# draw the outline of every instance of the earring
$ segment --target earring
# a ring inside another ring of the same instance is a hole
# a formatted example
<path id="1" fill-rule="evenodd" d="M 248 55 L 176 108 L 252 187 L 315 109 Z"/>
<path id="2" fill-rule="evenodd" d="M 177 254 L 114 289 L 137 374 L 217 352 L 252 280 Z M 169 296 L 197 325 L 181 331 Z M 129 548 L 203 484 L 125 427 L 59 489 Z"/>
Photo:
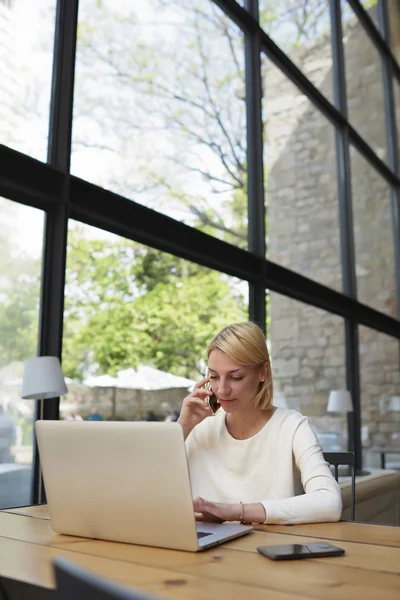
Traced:
<path id="1" fill-rule="evenodd" d="M 259 381 L 264 382 L 264 378 L 263 378 Z"/>

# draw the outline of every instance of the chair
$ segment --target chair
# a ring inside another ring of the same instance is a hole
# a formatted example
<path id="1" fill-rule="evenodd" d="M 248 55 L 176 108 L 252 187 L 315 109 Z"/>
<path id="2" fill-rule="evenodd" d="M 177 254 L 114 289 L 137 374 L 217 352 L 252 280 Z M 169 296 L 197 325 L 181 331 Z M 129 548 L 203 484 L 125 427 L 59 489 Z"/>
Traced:
<path id="1" fill-rule="evenodd" d="M 55 570 L 57 590 L 56 596 L 57 600 L 156 600 L 155 596 L 150 596 L 139 591 L 130 590 L 89 572 L 85 570 L 66 559 L 61 557 L 56 557 L 53 562 Z"/>
<path id="2" fill-rule="evenodd" d="M 339 473 L 338 467 L 343 465 L 344 466 L 349 466 L 351 471 L 352 498 L 351 501 L 351 521 L 355 521 L 355 456 L 354 452 L 324 452 L 323 454 L 325 459 L 330 465 L 334 466 L 335 479 L 338 483 Z"/>

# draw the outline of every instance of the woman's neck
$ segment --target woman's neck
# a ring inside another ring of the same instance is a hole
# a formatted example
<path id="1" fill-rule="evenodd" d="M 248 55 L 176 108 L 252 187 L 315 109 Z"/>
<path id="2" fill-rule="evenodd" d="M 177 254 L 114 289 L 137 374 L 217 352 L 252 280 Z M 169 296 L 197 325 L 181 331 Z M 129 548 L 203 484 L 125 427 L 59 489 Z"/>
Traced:
<path id="1" fill-rule="evenodd" d="M 248 408 L 245 413 L 240 412 L 230 413 L 226 414 L 226 426 L 231 436 L 239 440 L 244 440 L 254 436 L 260 431 L 273 415 L 277 407 L 272 407 L 267 410 L 263 410 L 255 408 L 249 412 Z"/>

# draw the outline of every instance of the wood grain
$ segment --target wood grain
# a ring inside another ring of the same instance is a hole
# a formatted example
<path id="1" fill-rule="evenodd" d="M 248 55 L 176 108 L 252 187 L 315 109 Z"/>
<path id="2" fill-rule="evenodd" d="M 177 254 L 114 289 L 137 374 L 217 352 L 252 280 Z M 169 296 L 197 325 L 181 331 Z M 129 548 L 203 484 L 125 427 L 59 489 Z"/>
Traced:
<path id="1" fill-rule="evenodd" d="M 256 525 L 255 529 L 259 531 L 267 531 L 273 533 L 280 533 L 286 535 L 302 535 L 330 540 L 340 540 L 378 545 L 381 546 L 391 546 L 400 548 L 400 527 L 348 522 L 339 522 L 335 523 L 326 523 L 285 526 L 273 525 Z"/>

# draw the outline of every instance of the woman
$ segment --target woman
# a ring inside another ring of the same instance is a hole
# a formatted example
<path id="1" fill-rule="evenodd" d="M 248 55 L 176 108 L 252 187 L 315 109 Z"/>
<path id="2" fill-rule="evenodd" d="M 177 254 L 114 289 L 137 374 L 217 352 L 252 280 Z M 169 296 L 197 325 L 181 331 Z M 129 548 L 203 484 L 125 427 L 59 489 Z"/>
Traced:
<path id="1" fill-rule="evenodd" d="M 191 394 L 184 399 L 179 419 L 185 436 L 196 516 L 197 520 L 289 524 L 340 520 L 342 507 L 340 490 L 323 457 L 322 449 L 306 417 L 293 410 L 277 408 L 272 405 L 273 388 L 269 355 L 262 330 L 254 323 L 246 322 L 230 325 L 217 334 L 208 347 L 208 377 L 198 383 Z M 213 417 L 206 399 L 214 393 L 222 408 Z M 203 387 L 210 382 L 212 391 Z"/>

